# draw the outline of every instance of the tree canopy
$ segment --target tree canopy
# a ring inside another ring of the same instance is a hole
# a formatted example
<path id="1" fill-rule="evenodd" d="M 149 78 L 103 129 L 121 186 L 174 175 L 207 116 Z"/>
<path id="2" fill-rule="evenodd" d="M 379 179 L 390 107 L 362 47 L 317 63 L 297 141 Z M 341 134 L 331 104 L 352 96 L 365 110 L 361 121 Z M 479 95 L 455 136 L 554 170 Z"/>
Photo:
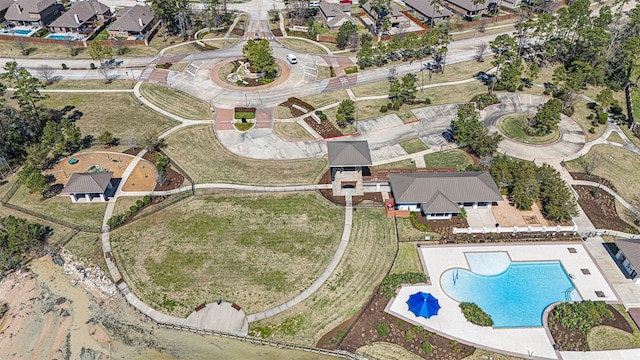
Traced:
<path id="1" fill-rule="evenodd" d="M 503 138 L 499 133 L 489 134 L 487 129 L 480 120 L 479 115 L 473 103 L 466 103 L 458 106 L 457 116 L 451 123 L 451 130 L 457 142 L 468 148 L 470 152 L 480 157 L 492 155 L 496 150 L 499 143 Z"/>
<path id="2" fill-rule="evenodd" d="M 0 266 L 3 271 L 14 269 L 24 261 L 26 257 L 40 250 L 42 246 L 52 232 L 50 228 L 37 223 L 30 222 L 25 219 L 11 216 L 5 217 L 0 217 Z"/>
<path id="3" fill-rule="evenodd" d="M 243 49 L 243 54 L 251 64 L 253 71 L 264 74 L 264 77 L 271 78 L 275 77 L 277 73 L 277 68 L 272 53 L 272 49 L 268 41 L 264 39 L 257 40 L 249 39 Z"/>

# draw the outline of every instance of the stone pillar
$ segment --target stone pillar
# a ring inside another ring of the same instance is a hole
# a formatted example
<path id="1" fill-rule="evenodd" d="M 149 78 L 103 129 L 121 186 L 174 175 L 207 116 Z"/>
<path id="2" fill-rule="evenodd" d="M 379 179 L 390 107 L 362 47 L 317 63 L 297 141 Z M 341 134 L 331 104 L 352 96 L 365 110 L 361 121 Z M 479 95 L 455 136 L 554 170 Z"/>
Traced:
<path id="1" fill-rule="evenodd" d="M 91 202 L 91 198 L 90 194 L 85 194 L 85 198 L 87 202 Z"/>
<path id="2" fill-rule="evenodd" d="M 77 198 L 76 198 L 75 194 L 70 194 L 70 196 L 72 203 L 76 203 L 77 202 Z"/>
<path id="3" fill-rule="evenodd" d="M 99 194 L 101 201 L 105 202 L 106 201 L 105 196 L 102 192 L 101 194 Z"/>

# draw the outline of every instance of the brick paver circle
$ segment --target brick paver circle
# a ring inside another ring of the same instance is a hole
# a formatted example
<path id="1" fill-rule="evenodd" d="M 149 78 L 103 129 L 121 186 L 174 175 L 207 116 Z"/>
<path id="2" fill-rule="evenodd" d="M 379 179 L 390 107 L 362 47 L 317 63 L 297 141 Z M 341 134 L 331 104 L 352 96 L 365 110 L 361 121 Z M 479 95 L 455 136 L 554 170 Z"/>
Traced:
<path id="1" fill-rule="evenodd" d="M 236 91 L 247 92 L 253 92 L 255 91 L 271 89 L 280 85 L 289 79 L 290 75 L 291 75 L 289 65 L 284 61 L 276 58 L 275 61 L 281 69 L 281 75 L 271 83 L 259 86 L 243 87 L 233 85 L 228 83 L 222 79 L 219 78 L 218 73 L 221 67 L 234 61 L 243 60 L 243 56 L 229 59 L 218 64 L 213 67 L 210 72 L 210 79 L 217 85 L 223 88 Z"/>

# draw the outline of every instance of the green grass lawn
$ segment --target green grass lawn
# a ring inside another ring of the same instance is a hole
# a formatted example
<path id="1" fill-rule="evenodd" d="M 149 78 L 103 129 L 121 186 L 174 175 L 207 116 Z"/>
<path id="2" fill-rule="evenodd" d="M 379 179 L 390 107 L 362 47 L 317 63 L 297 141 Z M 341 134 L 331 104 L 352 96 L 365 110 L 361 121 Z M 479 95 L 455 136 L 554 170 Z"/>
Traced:
<path id="1" fill-rule="evenodd" d="M 416 167 L 414 162 L 410 159 L 406 159 L 398 161 L 375 166 L 372 166 L 372 168 L 380 169 L 401 168 L 414 168 Z"/>
<path id="2" fill-rule="evenodd" d="M 72 203 L 69 197 L 58 196 L 45 200 L 41 200 L 41 195 L 29 194 L 28 189 L 22 185 L 11 199 L 9 203 L 43 214 L 78 225 L 93 227 L 98 229 L 102 227 L 102 222 L 106 208 L 106 203 Z"/>
<path id="3" fill-rule="evenodd" d="M 410 218 L 397 218 L 398 230 L 399 239 L 403 241 L 413 241 L 424 240 L 426 236 L 430 236 L 431 239 L 438 239 L 439 235 L 435 233 L 422 232 L 414 227 L 411 222 Z"/>
<path id="4" fill-rule="evenodd" d="M 133 89 L 137 81 L 129 80 L 125 80 L 117 79 L 107 84 L 104 80 L 65 80 L 57 81 L 52 84 L 45 87 L 45 90 L 54 89 L 66 89 L 64 90 L 74 89 Z"/>
<path id="5" fill-rule="evenodd" d="M 210 104 L 179 90 L 166 86 L 148 83 L 144 83 L 140 88 L 140 92 L 145 98 L 163 109 L 186 119 L 198 120 L 205 119 L 213 119 L 213 114 L 211 111 Z"/>
<path id="6" fill-rule="evenodd" d="M 590 133 L 588 130 L 593 126 L 591 121 L 587 117 L 594 112 L 587 108 L 588 101 L 582 98 L 578 98 L 574 103 L 574 114 L 570 117 L 574 120 L 581 126 L 587 138 L 587 141 L 592 141 L 598 138 L 603 134 L 606 129 L 606 125 L 599 124 L 594 127 L 595 133 Z"/>
<path id="7" fill-rule="evenodd" d="M 328 163 L 325 157 L 319 158 L 296 160 L 256 160 L 238 156 L 226 150 L 218 141 L 211 126 L 198 126 L 184 129 L 170 135 L 167 139 L 166 153 L 175 161 L 198 183 L 209 182 L 226 182 L 240 184 L 263 185 L 282 185 L 311 184 L 316 183 L 327 169 Z"/>
<path id="8" fill-rule="evenodd" d="M 345 90 L 341 89 L 341 90 L 332 91 L 332 92 L 318 94 L 301 98 L 306 102 L 310 104 L 316 108 L 320 108 L 328 105 L 336 103 L 337 108 L 339 102 L 349 98 Z"/>
<path id="9" fill-rule="evenodd" d="M 293 50 L 307 53 L 327 55 L 327 51 L 323 48 L 311 42 L 299 39 L 293 38 L 284 38 L 284 37 L 277 40 L 284 46 Z"/>
<path id="10" fill-rule="evenodd" d="M 465 151 L 458 149 L 449 150 L 428 154 L 424 156 L 426 167 L 445 167 L 456 166 L 459 171 L 464 170 L 467 166 L 473 164 L 469 156 Z"/>
<path id="11" fill-rule="evenodd" d="M 331 78 L 331 74 L 330 67 L 328 66 L 317 66 L 317 80 L 320 80 L 327 79 Z"/>
<path id="12" fill-rule="evenodd" d="M 313 140 L 314 138 L 309 132 L 298 123 L 286 122 L 274 122 L 274 132 L 280 137 L 284 139 L 293 140 Z"/>
<path id="13" fill-rule="evenodd" d="M 400 143 L 400 146 L 409 154 L 413 154 L 418 152 L 423 151 L 428 149 L 428 146 L 420 139 L 413 139 L 411 140 L 405 141 Z"/>
<path id="14" fill-rule="evenodd" d="M 261 311 L 286 301 L 295 296 L 312 283 L 328 265 L 339 243 L 344 221 L 344 209 L 332 204 L 318 194 L 310 193 L 254 195 L 198 196 L 115 230 L 111 236 L 111 242 L 122 272 L 139 297 L 157 309 L 185 317 L 200 303 L 221 299 L 239 304 L 247 313 Z M 173 309 L 162 299 L 177 301 Z"/>
<path id="15" fill-rule="evenodd" d="M 503 135 L 508 138 L 521 142 L 529 144 L 548 144 L 557 140 L 561 133 L 556 129 L 549 134 L 541 136 L 532 136 L 527 134 L 525 130 L 529 125 L 529 115 L 519 114 L 521 115 L 512 115 L 504 117 L 498 121 L 498 128 Z"/>
<path id="16" fill-rule="evenodd" d="M 640 122 L 640 90 L 636 88 L 634 88 L 632 92 L 632 106 L 633 112 L 635 117 L 639 118 L 634 120 L 637 122 Z"/>
<path id="17" fill-rule="evenodd" d="M 90 134 L 96 137 L 103 131 L 109 131 L 116 137 L 123 139 L 128 136 L 138 138 L 147 133 L 159 134 L 179 123 L 161 115 L 140 103 L 132 93 L 105 93 L 99 94 L 99 101 L 96 101 L 96 94 L 84 93 L 48 93 L 49 98 L 43 101 L 44 105 L 54 109 L 61 109 L 67 105 L 71 105 L 84 114 L 76 123 L 84 136 Z"/>
<path id="18" fill-rule="evenodd" d="M 29 43 L 29 54 L 25 57 L 30 58 L 59 58 L 82 59 L 91 59 L 90 51 L 88 47 L 76 47 L 80 50 L 76 56 L 71 56 L 71 50 L 64 45 L 39 43 Z M 13 41 L 4 40 L 0 39 L 0 57 L 24 57 L 15 45 Z M 155 56 L 158 50 L 150 46 L 128 46 L 125 56 L 129 57 L 144 56 Z"/>
<path id="19" fill-rule="evenodd" d="M 250 335 L 259 331 L 270 334 L 269 338 L 305 345 L 315 345 L 323 335 L 356 314 L 367 301 L 392 265 L 396 249 L 393 220 L 387 218 L 382 208 L 359 208 L 353 215 L 353 227 L 348 247 L 340 263 L 327 282 L 309 298 L 293 307 L 275 316 L 250 324 Z"/>
<path id="20" fill-rule="evenodd" d="M 640 157 L 631 151 L 610 145 L 596 145 L 591 148 L 589 152 L 585 155 L 585 160 L 590 163 L 595 156 L 597 165 L 593 173 L 610 181 L 615 187 L 619 195 L 636 207 L 640 206 L 640 187 L 637 182 L 640 177 Z M 566 163 L 568 170 L 582 172 L 583 168 L 581 167 L 578 159 Z"/>
<path id="21" fill-rule="evenodd" d="M 275 109 L 274 114 L 274 118 L 277 119 L 288 119 L 293 117 L 293 115 L 288 107 L 282 106 L 277 106 Z"/>
<path id="22" fill-rule="evenodd" d="M 418 253 L 417 243 L 413 242 L 400 242 L 399 245 L 399 251 L 392 269 L 391 273 L 395 274 L 399 273 L 416 272 L 423 272 L 423 270 Z"/>

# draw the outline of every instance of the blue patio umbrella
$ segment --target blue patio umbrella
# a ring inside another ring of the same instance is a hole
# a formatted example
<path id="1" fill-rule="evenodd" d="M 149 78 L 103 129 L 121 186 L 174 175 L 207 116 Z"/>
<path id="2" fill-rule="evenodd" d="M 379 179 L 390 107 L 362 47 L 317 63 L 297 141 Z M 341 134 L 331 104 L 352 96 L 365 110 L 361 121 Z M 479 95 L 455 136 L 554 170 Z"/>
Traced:
<path id="1" fill-rule="evenodd" d="M 426 318 L 430 318 L 431 316 L 436 315 L 441 307 L 439 304 L 438 299 L 429 293 L 418 292 L 410 296 L 407 302 L 410 311 L 414 313 L 417 316 L 421 316 Z"/>

